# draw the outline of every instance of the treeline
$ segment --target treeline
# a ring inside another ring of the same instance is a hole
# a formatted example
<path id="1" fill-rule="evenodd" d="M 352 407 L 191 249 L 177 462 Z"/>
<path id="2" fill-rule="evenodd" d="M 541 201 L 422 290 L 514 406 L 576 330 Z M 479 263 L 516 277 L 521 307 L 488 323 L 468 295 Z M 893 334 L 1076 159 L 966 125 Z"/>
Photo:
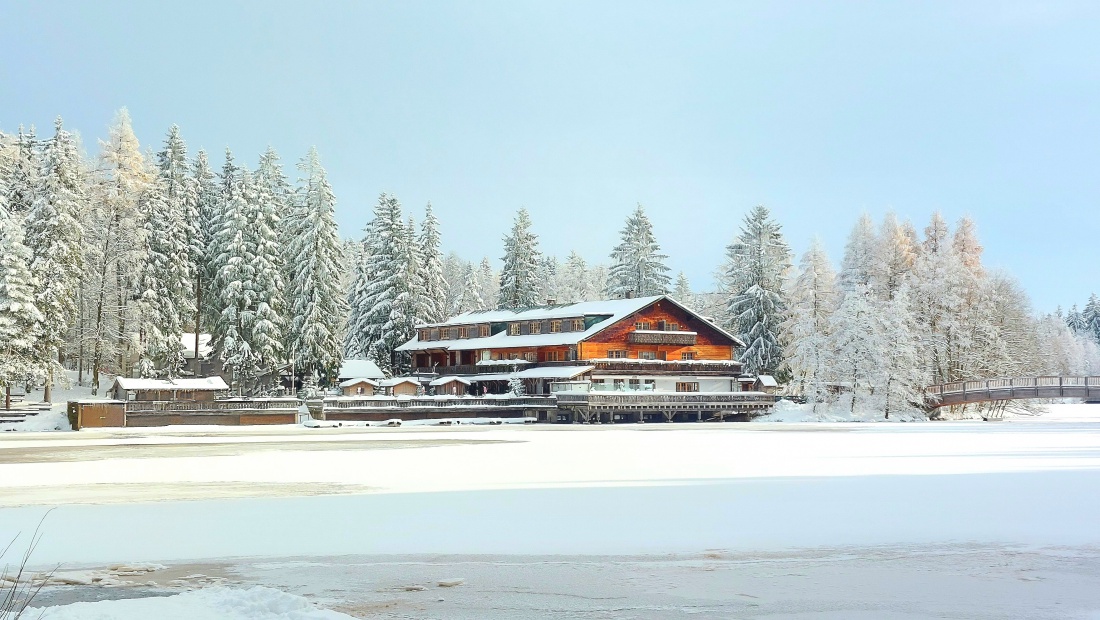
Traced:
<path id="1" fill-rule="evenodd" d="M 254 171 L 229 153 L 216 173 L 203 150 L 191 157 L 177 127 L 170 128 L 158 151 L 143 153 L 123 109 L 91 159 L 59 119 L 50 138 L 39 138 L 31 128 L 0 139 L 0 386 L 36 381 L 51 386 L 64 364 L 99 391 L 101 373 L 169 377 L 184 372 L 183 332 L 211 332 L 214 352 L 238 387 L 257 394 L 270 389 L 277 370 L 292 367 L 314 381 L 330 382 L 344 357 L 370 357 L 391 375 L 408 371 L 411 359 L 397 348 L 415 335 L 415 326 L 471 310 L 524 307 L 619 297 L 669 294 L 745 340 L 742 358 L 749 372 L 775 374 L 811 403 L 877 413 L 914 411 L 927 384 L 996 376 L 1097 373 L 1100 366 L 1100 304 L 1094 295 L 1081 311 L 1036 316 L 1024 291 L 1009 275 L 985 269 L 974 223 L 964 217 L 953 229 L 936 213 L 922 231 L 890 214 L 879 224 L 863 215 L 853 228 L 837 271 L 817 241 L 796 263 L 780 226 L 765 207 L 750 209 L 716 272 L 717 290 L 695 293 L 682 273 L 674 277 L 641 204 L 627 219 L 607 263 L 588 263 L 576 250 L 563 259 L 542 252 L 530 213 L 520 208 L 503 242 L 502 269 L 496 271 L 488 256 L 473 263 L 454 253 L 442 256 L 440 225 L 429 203 L 418 224 L 391 194 L 381 194 L 361 240 L 341 242 L 334 220 L 335 196 L 314 149 L 298 161 L 296 182 L 289 181 L 274 149 L 262 154 Z"/>
<path id="2" fill-rule="evenodd" d="M 46 385 L 46 400 L 64 365 L 76 370 L 81 381 L 90 381 L 93 395 L 100 389 L 100 374 L 174 376 L 184 370 L 183 332 L 210 332 L 220 361 L 238 384 L 244 385 L 290 362 L 309 373 L 332 377 L 343 358 L 341 340 L 346 310 L 341 276 L 345 263 L 334 216 L 335 197 L 314 149 L 299 161 L 297 183 L 288 182 L 275 150 L 267 149 L 254 171 L 236 161 L 228 149 L 220 173 L 214 173 L 203 150 L 190 159 L 178 128 L 172 126 L 159 150 L 150 156 L 142 152 L 126 110 L 121 110 L 93 159 L 86 159 L 76 137 L 57 120 L 52 138 L 39 139 L 33 128 L 0 137 L 0 265 L 0 386 L 37 382 Z"/>

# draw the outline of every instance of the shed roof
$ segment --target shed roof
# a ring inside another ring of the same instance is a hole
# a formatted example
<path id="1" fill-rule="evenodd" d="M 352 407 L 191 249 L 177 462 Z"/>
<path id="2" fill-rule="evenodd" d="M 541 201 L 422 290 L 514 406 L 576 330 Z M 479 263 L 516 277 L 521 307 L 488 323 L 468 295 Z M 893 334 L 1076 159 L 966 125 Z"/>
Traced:
<path id="1" fill-rule="evenodd" d="M 383 379 L 385 375 L 374 361 L 363 359 L 346 359 L 342 365 L 339 374 L 339 379 L 364 378 L 378 380 Z"/>

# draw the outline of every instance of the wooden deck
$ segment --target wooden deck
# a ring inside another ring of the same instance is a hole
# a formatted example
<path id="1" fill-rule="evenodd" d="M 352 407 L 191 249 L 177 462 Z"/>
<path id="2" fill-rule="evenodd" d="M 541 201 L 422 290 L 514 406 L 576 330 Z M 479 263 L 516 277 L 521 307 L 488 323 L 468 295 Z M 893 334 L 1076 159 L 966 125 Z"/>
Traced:
<path id="1" fill-rule="evenodd" d="M 1041 377 L 1008 378 L 962 381 L 944 384 L 929 386 L 926 391 L 929 407 L 933 409 L 944 406 L 1011 400 L 1058 398 L 1079 398 L 1089 400 L 1100 400 L 1100 376 L 1043 376 Z"/>

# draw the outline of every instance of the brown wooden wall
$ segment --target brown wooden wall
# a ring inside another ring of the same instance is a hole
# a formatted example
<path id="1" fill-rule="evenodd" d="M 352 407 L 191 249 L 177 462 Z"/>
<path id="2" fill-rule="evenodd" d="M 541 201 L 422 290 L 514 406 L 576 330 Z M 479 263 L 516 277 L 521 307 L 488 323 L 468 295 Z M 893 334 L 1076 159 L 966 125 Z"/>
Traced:
<path id="1" fill-rule="evenodd" d="M 652 351 L 657 354 L 663 353 L 668 361 L 680 360 L 683 352 L 693 352 L 696 360 L 734 360 L 735 348 L 729 339 L 703 321 L 695 318 L 669 302 L 658 302 L 598 333 L 580 344 L 579 356 L 581 360 L 607 358 L 610 350 L 626 350 L 630 359 L 637 359 L 641 351 Z M 631 344 L 627 342 L 628 333 L 634 331 L 636 322 L 650 322 L 655 330 L 659 321 L 679 323 L 679 331 L 693 331 L 697 333 L 696 344 L 691 346 Z"/>

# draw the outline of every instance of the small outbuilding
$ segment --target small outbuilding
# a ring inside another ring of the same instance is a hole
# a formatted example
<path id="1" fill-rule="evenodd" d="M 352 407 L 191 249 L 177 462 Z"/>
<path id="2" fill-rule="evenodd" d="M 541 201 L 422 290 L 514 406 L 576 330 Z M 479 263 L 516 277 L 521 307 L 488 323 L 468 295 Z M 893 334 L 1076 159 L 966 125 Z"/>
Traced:
<path id="1" fill-rule="evenodd" d="M 379 387 L 378 381 L 365 378 L 354 378 L 341 382 L 339 385 L 342 396 L 373 396 Z"/>
<path id="2" fill-rule="evenodd" d="M 385 378 L 385 375 L 374 361 L 362 359 L 346 359 L 341 366 L 338 379 L 342 382 L 352 379 L 369 379 L 377 382 Z"/>
<path id="3" fill-rule="evenodd" d="M 420 388 L 420 384 L 417 380 L 407 377 L 394 377 L 396 378 L 386 379 L 379 382 L 379 387 L 385 395 L 394 396 L 416 396 Z"/>
<path id="4" fill-rule="evenodd" d="M 759 375 L 753 385 L 753 390 L 770 394 L 776 394 L 778 384 L 775 378 L 769 375 Z"/>
<path id="5" fill-rule="evenodd" d="M 459 376 L 445 376 L 436 378 L 429 383 L 429 386 L 434 389 L 435 395 L 446 395 L 459 396 L 467 394 L 467 391 L 472 382 Z"/>
<path id="6" fill-rule="evenodd" d="M 220 376 L 201 378 L 152 379 L 117 377 L 108 394 L 112 399 L 123 401 L 213 401 L 215 397 L 228 391 L 228 386 Z"/>

